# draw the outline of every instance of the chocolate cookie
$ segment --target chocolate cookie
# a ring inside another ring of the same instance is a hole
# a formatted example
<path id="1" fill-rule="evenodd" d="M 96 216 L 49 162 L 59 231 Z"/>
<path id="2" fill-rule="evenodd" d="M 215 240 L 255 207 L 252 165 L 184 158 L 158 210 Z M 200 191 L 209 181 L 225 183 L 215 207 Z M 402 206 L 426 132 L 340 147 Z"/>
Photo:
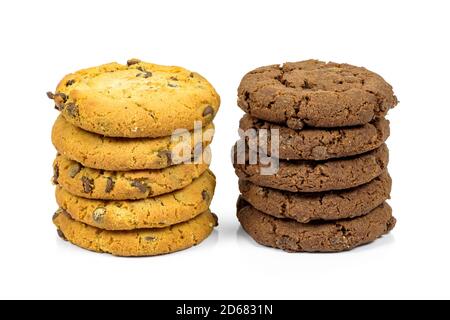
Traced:
<path id="1" fill-rule="evenodd" d="M 255 132 L 258 138 L 257 143 L 261 151 L 269 155 L 271 150 L 271 130 L 278 130 L 279 136 L 279 153 L 278 157 L 282 159 L 301 160 L 323 160 L 351 156 L 364 153 L 375 149 L 381 146 L 390 135 L 389 121 L 383 118 L 377 119 L 364 125 L 352 127 L 327 129 L 323 129 L 307 127 L 302 130 L 295 130 L 251 117 L 252 116 L 246 115 L 240 120 L 240 128 L 252 136 Z"/>
<path id="2" fill-rule="evenodd" d="M 256 209 L 262 212 L 278 218 L 287 218 L 295 220 L 301 223 L 306 223 L 316 220 L 337 220 L 347 218 L 352 218 L 366 214 L 383 203 L 386 200 L 390 198 L 390 194 L 392 181 L 388 173 L 386 172 L 381 175 L 370 182 L 361 186 L 349 189 L 337 191 L 331 191 L 320 193 L 295 193 L 258 186 L 248 181 L 239 180 L 239 185 L 242 196 L 246 201 Z"/>
<path id="3" fill-rule="evenodd" d="M 200 130 L 194 132 L 190 132 L 190 137 L 185 140 L 172 139 L 172 137 L 131 139 L 127 138 L 109 138 L 83 130 L 69 123 L 60 115 L 54 125 L 52 132 L 52 142 L 59 153 L 72 160 L 74 160 L 86 167 L 105 170 L 116 171 L 142 170 L 149 169 L 161 169 L 175 164 L 179 164 L 197 155 L 201 155 L 201 150 L 210 144 L 212 140 L 214 131 L 214 127 L 212 123 Z M 188 146 L 186 154 L 180 154 L 176 152 L 185 149 L 179 146 L 179 141 L 187 142 Z"/>
<path id="4" fill-rule="evenodd" d="M 81 197 L 93 199 L 114 200 L 130 200 L 143 199 L 160 195 L 184 188 L 190 184 L 207 170 L 209 166 L 209 161 L 201 164 L 180 164 L 157 170 L 112 171 L 107 171 L 88 168 L 75 161 L 70 160 L 62 155 L 58 155 L 54 162 L 54 171 L 59 173 L 54 178 L 54 182 L 59 185 L 72 194 Z M 204 154 L 210 152 L 209 147 Z"/>
<path id="5" fill-rule="evenodd" d="M 319 222 L 304 224 L 292 220 L 280 219 L 262 213 L 249 205 L 243 200 L 238 201 L 238 218 L 245 231 L 257 242 L 263 245 L 281 249 L 290 252 L 337 252 L 349 250 L 359 246 L 373 241 L 392 230 L 395 226 L 396 220 L 392 215 L 392 211 L 390 207 L 387 203 L 383 203 L 366 215 L 351 219 L 347 219 L 330 222 Z"/>
<path id="6" fill-rule="evenodd" d="M 220 103 L 220 98 L 209 82 L 198 74 L 180 67 L 159 65 L 143 62 L 133 58 L 125 65 L 112 63 L 78 71 L 63 78 L 57 87 L 55 93 L 48 93 L 49 98 L 54 100 L 57 108 L 65 118 L 69 122 L 88 131 L 111 137 L 150 138 L 169 136 L 177 129 L 193 130 L 195 121 L 199 121 L 204 126 L 212 121 L 218 110 Z"/>
<path id="7" fill-rule="evenodd" d="M 317 161 L 288 161 L 280 160 L 277 173 L 272 175 L 262 175 L 261 171 L 263 167 L 260 163 L 254 164 L 249 164 L 248 159 L 249 154 L 247 149 L 245 156 L 248 158 L 245 164 L 238 164 L 235 157 L 239 160 L 239 152 L 235 150 L 234 157 L 234 165 L 236 173 L 240 179 L 248 181 L 261 186 L 282 190 L 294 192 L 317 192 L 352 188 L 367 183 L 382 174 L 386 169 L 388 162 L 388 150 L 386 145 L 383 145 L 379 148 L 362 155 L 347 158 L 316 162 Z"/>
<path id="8" fill-rule="evenodd" d="M 161 228 L 189 220 L 208 209 L 213 196 L 216 182 L 214 176 L 210 171 L 206 171 L 202 176 L 183 189 L 167 194 L 141 200 L 136 200 L 106 201 L 82 198 L 71 194 L 60 187 L 56 187 L 56 199 L 59 206 L 70 214 L 73 219 L 102 229 L 111 230 L 128 230 L 146 228 Z"/>
<path id="9" fill-rule="evenodd" d="M 246 112 L 257 118 L 285 125 L 293 129 L 301 129 L 306 125 L 314 127 L 335 127 L 361 125 L 368 123 L 387 114 L 388 110 L 397 104 L 397 99 L 393 92 L 392 88 L 383 78 L 367 69 L 346 64 L 330 63 L 314 60 L 306 61 L 267 66 L 255 69 L 244 76 L 238 90 L 238 105 Z"/>
<path id="10" fill-rule="evenodd" d="M 215 226 L 217 226 L 217 217 L 209 211 L 204 212 L 191 220 L 165 228 L 132 230 L 128 231 L 109 231 L 100 229 L 74 220 L 62 209 L 57 211 L 53 218 L 54 223 L 58 229 L 58 234 L 61 238 L 70 242 L 82 248 L 93 251 L 103 253 L 109 253 L 118 256 L 152 256 L 170 253 L 182 250 L 197 245 L 209 236 Z"/>

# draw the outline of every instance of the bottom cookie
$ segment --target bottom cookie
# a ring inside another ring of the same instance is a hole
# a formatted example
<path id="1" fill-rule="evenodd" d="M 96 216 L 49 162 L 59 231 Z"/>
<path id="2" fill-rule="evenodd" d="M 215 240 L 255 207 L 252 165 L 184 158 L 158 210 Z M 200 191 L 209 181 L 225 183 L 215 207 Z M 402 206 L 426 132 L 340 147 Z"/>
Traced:
<path id="1" fill-rule="evenodd" d="M 282 249 L 289 252 L 337 252 L 350 250 L 356 247 L 373 241 L 392 230 L 394 228 L 396 221 L 392 214 L 391 207 L 385 202 L 373 210 L 367 215 L 351 219 L 347 219 L 330 222 L 315 222 L 307 224 L 303 224 L 293 220 L 279 219 L 263 213 L 252 207 L 244 200 L 241 197 L 238 201 L 238 218 L 244 230 L 257 242 L 266 246 Z"/>
<path id="2" fill-rule="evenodd" d="M 145 229 L 126 231 L 109 231 L 100 229 L 74 220 L 64 210 L 60 209 L 56 213 L 53 218 L 54 223 L 58 229 L 58 234 L 64 239 L 82 248 L 93 251 L 103 253 L 108 253 L 118 256 L 152 256 L 170 253 L 182 250 L 197 245 L 209 236 L 215 226 L 217 226 L 217 217 L 209 211 L 203 213 L 191 220 L 165 228 L 155 229 Z"/>

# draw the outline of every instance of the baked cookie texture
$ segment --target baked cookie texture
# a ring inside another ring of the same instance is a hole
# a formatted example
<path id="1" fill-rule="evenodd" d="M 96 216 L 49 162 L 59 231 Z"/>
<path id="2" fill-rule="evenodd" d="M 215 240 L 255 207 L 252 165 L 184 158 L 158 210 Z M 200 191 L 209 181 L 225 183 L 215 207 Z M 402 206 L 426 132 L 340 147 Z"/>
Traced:
<path id="1" fill-rule="evenodd" d="M 217 217 L 208 210 L 191 220 L 164 228 L 131 230 L 129 231 L 110 231 L 97 228 L 72 219 L 64 210 L 60 209 L 53 217 L 53 221 L 58 230 L 58 234 L 64 239 L 82 248 L 93 251 L 103 253 L 109 253 L 113 255 L 129 257 L 136 256 L 152 256 L 170 253 L 182 250 L 197 245 L 209 236 L 217 224 Z"/>
<path id="2" fill-rule="evenodd" d="M 49 92 L 48 96 L 55 101 L 56 107 L 67 121 L 76 126 L 101 135 L 113 137 L 144 138 L 152 138 L 170 136 L 173 131 L 180 128 L 190 130 L 194 129 L 194 122 L 199 121 L 206 125 L 212 121 L 218 111 L 220 103 L 220 98 L 210 83 L 199 74 L 177 66 L 165 66 L 148 63 L 135 59 L 130 59 L 126 65 L 111 63 L 78 71 L 64 77 L 57 86 L 55 94 Z"/>
<path id="3" fill-rule="evenodd" d="M 280 249 L 290 252 L 335 252 L 346 251 L 371 242 L 383 235 L 391 231 L 395 226 L 396 220 L 392 215 L 392 211 L 390 207 L 387 203 L 383 203 L 366 215 L 351 219 L 346 219 L 334 221 L 304 224 L 292 220 L 280 219 L 265 214 L 248 205 L 243 199 L 238 200 L 238 218 L 245 231 L 257 242 L 263 245 Z"/>
<path id="4" fill-rule="evenodd" d="M 156 138 L 145 138 L 137 139 L 104 137 L 100 135 L 83 130 L 71 124 L 60 115 L 53 126 L 52 135 L 52 142 L 59 153 L 70 159 L 78 162 L 84 166 L 90 168 L 114 171 L 144 170 L 147 169 L 161 169 L 196 157 L 202 154 L 203 150 L 211 143 L 214 135 L 214 127 L 212 122 L 200 130 L 192 132 L 189 139 L 183 136 L 179 136 L 173 139 L 172 136 Z M 189 152 L 181 152 L 186 150 L 181 144 L 187 143 Z"/>
<path id="5" fill-rule="evenodd" d="M 208 169 L 210 161 L 203 162 L 198 164 L 184 164 L 176 165 L 161 169 L 151 170 L 119 171 L 108 171 L 89 168 L 75 161 L 69 159 L 59 154 L 54 161 L 54 172 L 58 173 L 54 178 L 54 182 L 75 196 L 93 199 L 112 200 L 133 200 L 142 199 L 172 192 L 186 187 L 203 174 Z M 204 153 L 204 160 L 210 152 L 209 147 Z"/>
<path id="6" fill-rule="evenodd" d="M 387 146 L 384 143 L 381 147 L 365 154 L 353 157 L 339 159 L 335 159 L 321 162 L 309 161 L 286 161 L 280 160 L 277 173 L 273 175 L 261 175 L 261 164 L 249 164 L 248 161 L 244 164 L 240 164 L 234 161 L 235 172 L 240 179 L 249 181 L 260 186 L 294 192 L 319 192 L 352 188 L 365 184 L 379 176 L 386 170 L 388 162 L 389 155 Z M 234 159 L 236 159 L 237 150 L 234 155 Z M 248 149 L 245 154 L 248 156 Z"/>
<path id="7" fill-rule="evenodd" d="M 390 194 L 392 181 L 388 173 L 385 172 L 378 177 L 364 185 L 357 187 L 343 190 L 314 193 L 296 193 L 263 187 L 254 184 L 248 181 L 240 180 L 239 185 L 242 198 L 254 208 L 266 214 L 279 218 L 283 218 L 295 220 L 301 223 L 307 223 L 318 220 L 337 220 L 357 217 L 367 214 L 390 198 Z"/>
<path id="8" fill-rule="evenodd" d="M 70 215 L 73 219 L 95 227 L 107 230 L 127 230 L 149 228 L 162 228 L 192 219 L 209 208 L 214 192 L 216 182 L 214 175 L 209 171 L 208 170 L 191 184 L 180 190 L 167 194 L 135 201 L 119 200 L 112 200 L 108 201 L 89 199 L 78 197 L 71 194 L 60 187 L 56 187 L 56 198 L 58 205 Z"/>
<path id="9" fill-rule="evenodd" d="M 301 129 L 306 125 L 313 127 L 336 127 L 362 125 L 386 115 L 388 111 L 398 103 L 391 86 L 379 75 L 364 68 L 353 66 L 348 64 L 328 63 L 316 60 L 309 60 L 301 62 L 287 63 L 280 65 L 272 65 L 258 68 L 246 74 L 243 78 L 238 89 L 238 105 L 247 113 L 257 118 L 281 124 L 293 129 Z"/>
<path id="10" fill-rule="evenodd" d="M 302 130 L 295 130 L 279 125 L 254 118 L 249 115 L 245 115 L 240 122 L 240 128 L 247 134 L 246 139 L 251 138 L 258 137 L 256 146 L 265 154 L 270 155 L 272 146 L 271 135 L 272 130 L 278 130 L 279 138 L 278 157 L 282 159 L 295 160 L 324 160 L 352 156 L 365 153 L 379 147 L 386 141 L 390 134 L 389 121 L 383 118 L 380 118 L 361 126 L 328 129 L 314 128 L 309 127 Z M 249 143 L 249 147 L 252 148 L 253 144 Z"/>

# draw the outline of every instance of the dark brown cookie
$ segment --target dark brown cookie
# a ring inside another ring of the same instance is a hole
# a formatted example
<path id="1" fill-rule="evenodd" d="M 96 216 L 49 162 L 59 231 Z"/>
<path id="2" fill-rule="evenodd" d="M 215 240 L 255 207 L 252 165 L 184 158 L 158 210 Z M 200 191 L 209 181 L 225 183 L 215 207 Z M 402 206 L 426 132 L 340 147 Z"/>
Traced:
<path id="1" fill-rule="evenodd" d="M 366 215 L 351 219 L 347 219 L 330 222 L 317 222 L 305 224 L 300 223 L 293 220 L 279 219 L 263 213 L 248 205 L 243 199 L 238 202 L 238 218 L 245 231 L 257 242 L 266 246 L 282 249 L 289 252 L 337 252 L 349 250 L 359 246 L 373 241 L 392 230 L 396 224 L 396 220 L 392 215 L 391 207 L 385 202 Z"/>
<path id="2" fill-rule="evenodd" d="M 390 198 L 390 194 L 392 182 L 389 174 L 386 172 L 368 183 L 358 187 L 339 191 L 330 191 L 322 193 L 295 193 L 257 186 L 251 182 L 240 180 L 239 185 L 242 196 L 246 201 L 256 209 L 262 212 L 278 218 L 289 218 L 297 221 L 301 223 L 306 223 L 316 220 L 335 220 L 347 218 L 351 218 L 364 215 L 380 205 L 386 200 Z"/>
<path id="3" fill-rule="evenodd" d="M 257 144 L 262 151 L 270 155 L 271 145 L 271 130 L 278 130 L 279 136 L 279 158 L 283 159 L 300 160 L 323 160 L 351 156 L 364 153 L 375 149 L 381 146 L 388 139 L 390 132 L 389 121 L 383 118 L 375 120 L 370 123 L 360 126 L 341 128 L 326 129 L 312 128 L 309 127 L 302 130 L 295 130 L 246 115 L 240 120 L 240 127 L 247 134 L 247 138 L 254 133 L 259 137 Z M 256 131 L 246 131 L 252 129 Z"/>
<path id="4" fill-rule="evenodd" d="M 265 175 L 260 173 L 264 167 L 260 163 L 254 164 L 249 164 L 248 159 L 249 153 L 247 149 L 246 154 L 247 160 L 245 164 L 237 163 L 240 157 L 236 150 L 233 161 L 236 173 L 240 179 L 248 181 L 261 186 L 282 190 L 294 192 L 317 192 L 346 189 L 356 187 L 364 184 L 372 180 L 380 175 L 386 170 L 388 162 L 388 147 L 384 144 L 379 148 L 362 155 L 340 159 L 324 161 L 288 161 L 280 160 L 277 173 L 272 175 Z"/>
<path id="5" fill-rule="evenodd" d="M 390 85 L 380 76 L 366 69 L 346 64 L 330 63 L 314 60 L 261 67 L 246 74 L 241 81 L 238 91 L 238 105 L 246 112 L 257 118 L 278 123 L 284 124 L 293 129 L 301 129 L 305 125 L 316 127 L 335 127 L 361 125 L 387 114 L 388 110 L 396 105 L 398 101 Z"/>

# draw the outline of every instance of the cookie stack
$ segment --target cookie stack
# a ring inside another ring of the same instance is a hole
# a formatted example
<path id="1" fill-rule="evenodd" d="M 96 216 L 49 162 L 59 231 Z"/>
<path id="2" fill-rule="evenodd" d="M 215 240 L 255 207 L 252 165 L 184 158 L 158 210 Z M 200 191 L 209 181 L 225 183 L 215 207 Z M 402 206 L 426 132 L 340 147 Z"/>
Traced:
<path id="1" fill-rule="evenodd" d="M 241 141 L 237 144 L 244 147 L 235 149 L 234 165 L 239 181 L 241 196 L 238 202 L 238 217 L 243 228 L 257 243 L 293 252 L 340 252 L 370 242 L 387 233 L 394 227 L 396 221 L 386 200 L 390 197 L 391 179 L 387 171 L 388 151 L 385 142 L 389 135 L 389 121 L 384 118 L 390 108 L 398 103 L 390 85 L 378 75 L 366 69 L 349 65 L 310 60 L 306 61 L 261 67 L 250 72 L 242 79 L 238 92 L 238 105 L 247 113 L 240 122 Z M 271 173 L 268 164 L 275 168 Z"/>
<path id="2" fill-rule="evenodd" d="M 53 127 L 52 141 L 58 152 L 54 165 L 54 182 L 56 186 L 56 199 L 60 208 L 54 216 L 53 221 L 61 237 L 80 247 L 98 252 L 105 252 L 120 256 L 148 256 L 168 253 L 194 246 L 206 238 L 217 224 L 217 218 L 209 210 L 215 187 L 215 177 L 209 169 L 209 145 L 213 137 L 213 119 L 220 105 L 220 98 L 212 86 L 198 74 L 179 67 L 160 66 L 132 59 L 125 65 L 113 63 L 83 70 L 67 75 L 58 85 L 55 93 L 48 93 L 49 98 L 53 99 L 60 114 Z"/>

